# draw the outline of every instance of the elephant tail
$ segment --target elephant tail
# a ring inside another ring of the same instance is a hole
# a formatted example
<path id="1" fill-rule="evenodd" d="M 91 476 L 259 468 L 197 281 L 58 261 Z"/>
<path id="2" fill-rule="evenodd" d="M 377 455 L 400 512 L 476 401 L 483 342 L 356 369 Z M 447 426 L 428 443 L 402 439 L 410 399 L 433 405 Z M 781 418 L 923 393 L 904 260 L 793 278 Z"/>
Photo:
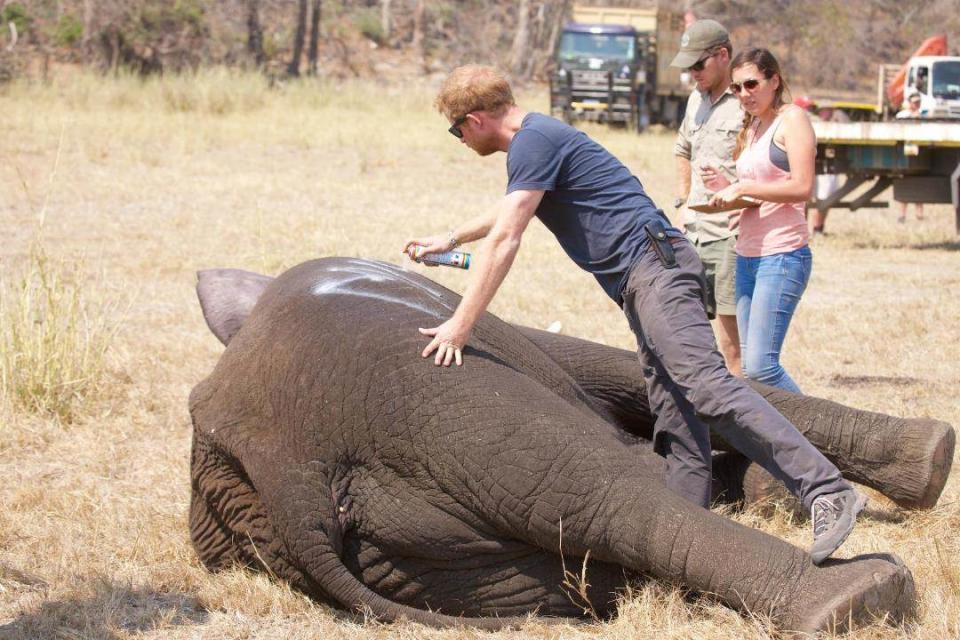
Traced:
<path id="1" fill-rule="evenodd" d="M 374 592 L 356 578 L 347 568 L 336 553 L 331 549 L 320 562 L 321 570 L 313 572 L 318 584 L 327 595 L 344 606 L 358 613 L 370 613 L 374 617 L 383 621 L 390 622 L 404 619 L 424 625 L 445 628 L 461 628 L 466 627 L 489 631 L 496 631 L 508 628 L 517 628 L 530 621 L 529 617 L 524 616 L 510 617 L 463 617 L 453 616 L 400 604 L 392 601 Z M 562 618 L 538 618 L 537 622 L 543 624 L 569 624 L 575 621 Z"/>

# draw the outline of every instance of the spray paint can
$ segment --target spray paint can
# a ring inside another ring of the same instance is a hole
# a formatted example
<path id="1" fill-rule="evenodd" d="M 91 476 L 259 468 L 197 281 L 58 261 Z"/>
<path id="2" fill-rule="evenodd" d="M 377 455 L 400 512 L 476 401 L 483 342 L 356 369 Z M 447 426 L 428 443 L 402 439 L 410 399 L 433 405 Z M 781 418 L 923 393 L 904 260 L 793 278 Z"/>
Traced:
<path id="1" fill-rule="evenodd" d="M 441 253 L 423 254 L 424 247 L 416 246 L 414 256 L 415 261 L 427 264 L 431 264 L 447 266 L 465 269 L 469 269 L 471 254 L 466 252 L 456 251 L 450 251 Z"/>

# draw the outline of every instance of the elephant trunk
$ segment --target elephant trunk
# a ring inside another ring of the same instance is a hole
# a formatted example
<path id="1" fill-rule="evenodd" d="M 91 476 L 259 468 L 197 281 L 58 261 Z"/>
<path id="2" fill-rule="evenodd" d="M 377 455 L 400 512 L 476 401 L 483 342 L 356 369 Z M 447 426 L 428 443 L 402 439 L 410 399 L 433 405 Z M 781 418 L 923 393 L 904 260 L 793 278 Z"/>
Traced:
<path id="1" fill-rule="evenodd" d="M 793 394 L 772 388 L 755 385 L 756 389 L 842 471 L 845 477 L 881 492 L 903 508 L 929 508 L 935 505 L 945 485 L 952 464 L 955 441 L 955 434 L 952 426 L 944 422 L 928 419 L 904 419 L 871 412 L 855 410 L 827 400 Z"/>

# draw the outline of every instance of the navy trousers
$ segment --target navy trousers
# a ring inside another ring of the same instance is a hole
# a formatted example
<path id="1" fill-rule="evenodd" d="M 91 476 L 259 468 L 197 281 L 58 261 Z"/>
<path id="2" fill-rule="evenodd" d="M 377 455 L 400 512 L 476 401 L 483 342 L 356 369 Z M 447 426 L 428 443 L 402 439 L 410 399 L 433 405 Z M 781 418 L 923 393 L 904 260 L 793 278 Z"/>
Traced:
<path id="1" fill-rule="evenodd" d="M 674 237 L 671 241 L 678 264 L 675 268 L 666 268 L 651 247 L 632 268 L 623 292 L 623 309 L 636 336 L 651 409 L 655 414 L 654 449 L 667 460 L 667 487 L 695 503 L 708 508 L 711 494 L 711 464 L 710 427 L 750 460 L 756 462 L 784 484 L 809 510 L 815 497 L 850 488 L 837 469 L 792 424 L 741 379 L 730 374 L 717 347 L 705 310 L 703 267 L 691 243 L 685 239 Z"/>

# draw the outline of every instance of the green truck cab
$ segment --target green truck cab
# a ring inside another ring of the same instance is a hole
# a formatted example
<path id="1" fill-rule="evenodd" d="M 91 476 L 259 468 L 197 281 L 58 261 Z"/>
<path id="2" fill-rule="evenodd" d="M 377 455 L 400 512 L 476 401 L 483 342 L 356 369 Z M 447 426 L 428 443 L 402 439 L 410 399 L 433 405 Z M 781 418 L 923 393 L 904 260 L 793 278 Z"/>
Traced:
<path id="1" fill-rule="evenodd" d="M 665 10 L 643 10 L 623 8 L 574 7 L 573 22 L 567 23 L 558 41 L 551 78 L 551 113 L 570 123 L 580 120 L 622 123 L 639 132 L 652 123 L 678 126 L 690 89 L 681 79 L 681 70 L 668 65 L 678 50 L 683 28 L 682 16 Z"/>

